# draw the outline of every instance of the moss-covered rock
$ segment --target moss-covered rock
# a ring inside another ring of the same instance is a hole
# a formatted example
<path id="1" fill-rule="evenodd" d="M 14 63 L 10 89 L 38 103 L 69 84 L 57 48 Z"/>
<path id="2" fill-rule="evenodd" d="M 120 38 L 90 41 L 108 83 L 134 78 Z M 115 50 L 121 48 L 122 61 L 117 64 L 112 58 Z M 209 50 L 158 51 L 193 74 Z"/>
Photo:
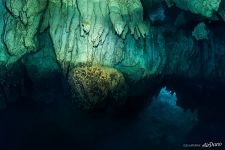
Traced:
<path id="1" fill-rule="evenodd" d="M 80 107 L 85 110 L 92 110 L 98 108 L 102 106 L 106 106 L 104 105 L 109 102 L 109 97 L 114 100 L 118 102 L 119 99 L 123 99 L 126 95 L 122 89 L 125 83 L 125 80 L 123 76 L 120 72 L 115 69 L 107 67 L 99 66 L 96 65 L 92 66 L 85 65 L 83 66 L 75 67 L 74 69 L 70 71 L 68 79 L 70 84 L 73 98 L 76 103 Z"/>

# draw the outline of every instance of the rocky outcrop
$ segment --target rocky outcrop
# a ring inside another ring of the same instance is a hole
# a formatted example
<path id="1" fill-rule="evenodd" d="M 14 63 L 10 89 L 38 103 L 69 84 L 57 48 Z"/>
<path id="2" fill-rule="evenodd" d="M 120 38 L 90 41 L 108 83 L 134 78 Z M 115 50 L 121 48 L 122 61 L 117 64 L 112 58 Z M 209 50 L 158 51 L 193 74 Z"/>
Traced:
<path id="1" fill-rule="evenodd" d="M 207 40 L 208 38 L 209 31 L 208 33 L 205 23 L 199 23 L 194 29 L 192 33 L 192 34 L 195 38 L 197 40 L 205 40 L 203 39 Z"/>
<path id="2" fill-rule="evenodd" d="M 118 1 L 114 0 L 110 1 L 103 0 L 103 1 L 96 0 L 88 1 L 79 0 L 77 1 L 50 1 L 46 14 L 44 28 L 49 27 L 57 59 L 60 63 L 65 71 L 73 67 L 79 63 L 91 62 L 98 64 L 113 66 L 119 63 L 124 59 L 125 49 L 126 46 L 124 40 L 128 35 L 133 34 L 132 38 L 140 38 L 141 42 L 148 32 L 148 28 L 142 17 L 142 7 L 140 1 L 132 1 L 137 5 L 133 5 L 125 1 Z M 138 44 L 134 39 L 135 43 L 130 47 L 133 47 Z"/>
<path id="3" fill-rule="evenodd" d="M 164 25 L 153 26 L 147 17 L 144 20 L 144 12 L 142 3 L 149 3 L 152 7 L 160 5 L 166 1 L 115 0 L 11 0 L 6 1 L 1 1 L 0 26 L 0 31 L 2 35 L 0 43 L 0 64 L 1 70 L 0 85 L 4 88 L 6 87 L 3 81 L 9 83 L 10 78 L 5 80 L 11 69 L 16 64 L 20 64 L 24 65 L 28 75 L 32 82 L 43 77 L 47 74 L 53 74 L 58 71 L 57 62 L 63 74 L 70 84 L 74 97 L 88 109 L 98 105 L 108 98 L 108 95 L 115 95 L 115 90 L 119 93 L 117 87 L 128 84 L 132 94 L 137 96 L 147 92 L 143 90 L 134 90 L 136 85 L 144 80 L 149 81 L 158 80 L 160 82 L 169 78 L 178 76 L 190 79 L 202 78 L 206 80 L 219 79 L 223 81 L 225 61 L 221 58 L 224 53 L 224 46 L 222 43 L 223 38 L 217 38 L 214 34 L 214 29 L 210 29 L 209 21 L 221 21 L 218 15 L 223 16 L 223 1 L 204 0 L 200 1 L 186 1 L 166 0 L 168 6 L 174 5 L 182 9 L 187 10 L 197 15 L 191 18 L 195 19 L 199 15 L 204 16 L 200 23 L 198 18 L 196 22 L 187 29 L 185 26 L 189 21 L 181 21 L 185 19 L 181 12 L 177 19 L 172 21 L 165 17 L 163 21 Z M 42 62 L 43 67 L 38 73 L 34 68 L 38 66 Z M 23 79 L 23 73 L 17 75 L 18 80 Z M 116 75 L 115 84 L 111 77 L 112 74 Z M 4 106 L 7 100 L 3 99 L 0 103 Z M 163 11 L 175 8 L 167 8 L 161 7 Z M 143 86 L 150 87 L 152 82 L 148 82 L 149 85 L 143 84 Z M 88 65 L 84 67 L 76 67 L 80 64 Z M 82 72 L 86 70 L 85 75 L 84 79 Z M 6 92 L 0 92 L 0 97 L 4 97 L 2 93 Z M 23 69 L 19 68 L 17 70 L 23 71 Z M 45 48 L 43 48 L 43 43 L 45 43 Z M 23 86 L 23 81 L 19 85 Z M 41 37 L 42 33 L 46 36 Z M 104 79 L 100 78 L 104 75 Z M 86 87 L 81 90 L 84 85 Z"/>
<path id="4" fill-rule="evenodd" d="M 171 6 L 175 4 L 176 6 L 182 9 L 191 11 L 192 13 L 199 14 L 206 17 L 212 17 L 214 13 L 218 11 L 221 1 L 222 0 L 194 0 L 190 1 L 184 0 L 164 0 L 167 2 L 168 6 Z"/>
<path id="5" fill-rule="evenodd" d="M 39 30 L 40 22 L 42 18 L 43 12 L 44 11 L 47 4 L 47 1 L 43 0 L 27 0 L 29 1 L 22 0 L 16 1 L 18 0 L 8 0 L 6 1 L 6 5 L 8 12 L 7 14 L 6 12 L 5 20 L 4 39 L 3 39 L 7 49 L 7 52 L 12 56 L 13 56 L 18 59 L 22 57 L 23 55 L 32 51 L 36 51 L 37 49 L 37 38 L 36 36 Z"/>
<path id="6" fill-rule="evenodd" d="M 68 80 L 72 90 L 72 94 L 74 98 L 74 100 L 79 106 L 80 107 L 85 110 L 92 110 L 96 108 L 97 107 L 101 107 L 110 102 L 105 100 L 114 99 L 115 103 L 118 99 L 123 100 L 126 96 L 126 92 L 124 88 L 125 80 L 123 76 L 120 72 L 115 69 L 110 68 L 101 66 L 91 66 L 81 65 L 77 67 L 76 67 L 71 71 L 70 71 Z"/>

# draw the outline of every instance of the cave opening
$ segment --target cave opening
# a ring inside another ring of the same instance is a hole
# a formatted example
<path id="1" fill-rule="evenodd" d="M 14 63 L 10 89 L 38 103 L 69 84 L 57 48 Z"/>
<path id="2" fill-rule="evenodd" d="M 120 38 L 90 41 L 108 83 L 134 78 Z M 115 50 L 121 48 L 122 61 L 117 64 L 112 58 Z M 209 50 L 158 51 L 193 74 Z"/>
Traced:
<path id="1" fill-rule="evenodd" d="M 74 0 L 67 1 L 45 0 L 2 0 L 0 4 L 0 140 L 0 150 L 8 150 L 27 149 L 31 150 L 50 149 L 73 149 L 84 150 L 88 149 L 105 150 L 150 150 L 181 150 L 189 143 L 203 144 L 209 142 L 223 142 L 225 138 L 225 121 L 224 117 L 225 95 L 225 66 L 225 27 L 225 7 L 224 0 L 217 1 L 209 0 L 190 1 L 168 0 Z"/>

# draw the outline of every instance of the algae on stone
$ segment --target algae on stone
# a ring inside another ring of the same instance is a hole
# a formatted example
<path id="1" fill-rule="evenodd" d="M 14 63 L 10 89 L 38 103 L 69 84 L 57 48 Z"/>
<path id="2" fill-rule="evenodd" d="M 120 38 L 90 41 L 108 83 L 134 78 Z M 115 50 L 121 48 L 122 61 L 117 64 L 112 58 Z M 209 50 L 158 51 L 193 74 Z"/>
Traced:
<path id="1" fill-rule="evenodd" d="M 125 84 L 125 80 L 123 76 L 120 72 L 115 69 L 107 67 L 99 66 L 94 66 L 83 65 L 76 67 L 72 70 L 70 71 L 68 79 L 71 89 L 72 95 L 74 100 L 79 106 L 80 107 L 85 110 L 92 110 L 100 107 L 105 105 L 106 104 L 109 97 L 110 96 L 114 96 L 118 95 L 123 97 L 115 97 L 116 99 L 114 100 L 119 100 L 117 99 L 123 100 L 124 96 L 123 94 L 119 94 L 119 92 L 121 93 L 125 92 L 120 90 L 124 85 Z"/>

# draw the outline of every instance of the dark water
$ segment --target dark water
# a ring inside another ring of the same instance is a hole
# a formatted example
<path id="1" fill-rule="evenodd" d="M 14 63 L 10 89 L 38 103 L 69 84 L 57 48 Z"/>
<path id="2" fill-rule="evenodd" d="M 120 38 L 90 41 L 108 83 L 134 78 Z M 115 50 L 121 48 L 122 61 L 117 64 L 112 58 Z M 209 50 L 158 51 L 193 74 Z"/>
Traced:
<path id="1" fill-rule="evenodd" d="M 162 90 L 160 95 L 140 111 L 135 113 L 129 112 L 122 114 L 96 113 L 88 113 L 82 112 L 72 106 L 69 100 L 66 100 L 66 97 L 59 94 L 54 98 L 54 102 L 48 103 L 37 103 L 35 104 L 27 102 L 22 104 L 12 105 L 7 109 L 0 113 L 0 140 L 1 150 L 13 150 L 22 149 L 37 150 L 54 149 L 65 150 L 69 149 L 84 150 L 88 149 L 99 150 L 147 150 L 152 149 L 156 150 L 179 149 L 183 149 L 182 145 L 191 139 L 202 143 L 202 141 L 197 141 L 206 135 L 207 136 L 215 137 L 216 134 L 220 138 L 224 135 L 219 128 L 208 130 L 214 127 L 207 124 L 203 125 L 199 123 L 197 110 L 196 112 L 186 111 L 176 105 L 176 94 L 170 94 L 166 89 Z M 190 138 L 193 134 L 194 136 Z"/>

